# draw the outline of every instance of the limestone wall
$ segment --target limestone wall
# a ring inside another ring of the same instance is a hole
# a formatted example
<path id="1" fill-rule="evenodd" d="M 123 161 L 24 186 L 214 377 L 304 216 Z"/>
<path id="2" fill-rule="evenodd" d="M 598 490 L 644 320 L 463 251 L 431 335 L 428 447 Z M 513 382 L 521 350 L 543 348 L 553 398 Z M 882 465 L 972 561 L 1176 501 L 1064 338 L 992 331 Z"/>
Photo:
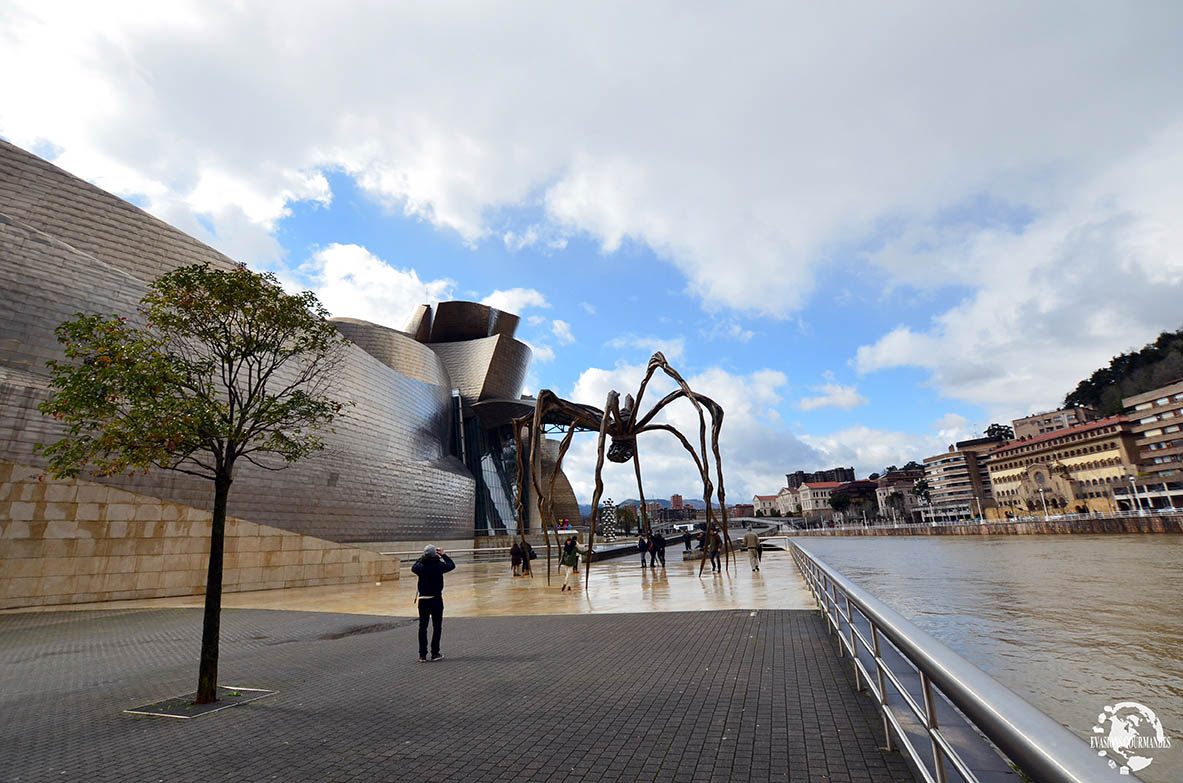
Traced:
<path id="1" fill-rule="evenodd" d="M 0 460 L 0 609 L 41 605 L 204 594 L 209 550 L 210 512 L 87 481 L 40 480 L 41 469 Z M 366 550 L 237 519 L 227 520 L 223 588 L 225 592 L 397 580 L 399 563 Z"/>

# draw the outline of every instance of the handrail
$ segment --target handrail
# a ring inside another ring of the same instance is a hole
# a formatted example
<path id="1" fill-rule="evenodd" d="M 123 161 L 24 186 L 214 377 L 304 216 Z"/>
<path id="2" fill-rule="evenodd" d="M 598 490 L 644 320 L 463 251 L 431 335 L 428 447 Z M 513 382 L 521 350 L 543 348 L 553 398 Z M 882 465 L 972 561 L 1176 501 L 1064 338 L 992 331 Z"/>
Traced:
<path id="1" fill-rule="evenodd" d="M 972 783 L 983 780 L 973 769 L 972 752 L 967 760 L 951 738 L 970 736 L 948 725 L 950 717 L 962 720 L 987 739 L 1024 774 L 1041 783 L 1099 783 L 1138 780 L 1132 775 L 1119 775 L 1081 739 L 851 581 L 790 538 L 790 550 L 831 629 L 841 641 L 841 650 L 854 661 L 856 687 L 870 689 L 878 701 L 889 749 L 895 739 L 908 752 L 928 783 L 945 783 L 951 771 Z M 927 737 L 929 746 L 922 755 L 913 743 L 905 726 Z M 908 690 L 904 680 L 919 676 L 920 700 Z M 882 638 L 888 640 L 907 667 L 880 644 Z M 937 704 L 937 695 L 958 712 Z"/>

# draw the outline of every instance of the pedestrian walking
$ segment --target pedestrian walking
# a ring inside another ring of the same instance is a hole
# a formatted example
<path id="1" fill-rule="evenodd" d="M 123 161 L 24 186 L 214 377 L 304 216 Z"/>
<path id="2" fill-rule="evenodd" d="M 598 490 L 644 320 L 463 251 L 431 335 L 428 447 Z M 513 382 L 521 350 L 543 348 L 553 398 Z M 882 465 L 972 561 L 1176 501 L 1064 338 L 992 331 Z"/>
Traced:
<path id="1" fill-rule="evenodd" d="M 648 551 L 648 544 L 643 534 L 638 534 L 637 547 L 640 554 L 641 564 L 642 568 L 646 567 L 646 555 Z"/>
<path id="2" fill-rule="evenodd" d="M 712 527 L 708 532 L 706 538 L 706 551 L 709 556 L 712 566 L 712 572 L 716 572 L 721 571 L 720 558 L 719 552 L 722 547 L 722 540 L 717 530 Z"/>
<path id="3" fill-rule="evenodd" d="M 522 575 L 532 577 L 532 561 L 538 557 L 528 541 L 523 541 L 522 554 Z"/>
<path id="4" fill-rule="evenodd" d="M 587 550 L 580 546 L 575 536 L 570 536 L 563 544 L 560 556 L 560 571 L 565 575 L 561 591 L 572 590 L 572 583 L 577 581 L 578 565 L 580 557 Z"/>
<path id="5" fill-rule="evenodd" d="M 692 537 L 690 531 L 686 530 L 683 535 L 682 539 L 684 546 L 685 551 L 687 552 L 691 551 Z"/>
<path id="6" fill-rule="evenodd" d="M 514 577 L 521 576 L 521 568 L 523 556 L 522 548 L 516 540 L 515 540 L 510 550 L 511 563 Z"/>
<path id="7" fill-rule="evenodd" d="M 653 542 L 657 558 L 660 562 L 661 566 L 664 568 L 666 564 L 665 552 L 667 544 L 666 538 L 659 532 L 653 534 Z"/>
<path id="8" fill-rule="evenodd" d="M 455 564 L 445 552 L 433 545 L 427 545 L 422 556 L 412 566 L 412 571 L 418 578 L 416 601 L 419 613 L 419 626 L 418 637 L 420 662 L 428 661 L 428 652 L 427 629 L 429 620 L 432 626 L 430 661 L 437 661 L 443 657 L 440 651 L 440 643 L 442 628 L 444 574 L 456 568 Z"/>
<path id="9" fill-rule="evenodd" d="M 649 566 L 655 569 L 657 556 L 656 545 L 653 534 L 651 533 L 646 540 L 647 549 L 650 559 Z"/>
<path id="10" fill-rule="evenodd" d="M 759 559 L 761 546 L 759 537 L 754 530 L 748 529 L 743 538 L 743 542 L 748 552 L 753 573 L 760 570 L 760 561 Z"/>

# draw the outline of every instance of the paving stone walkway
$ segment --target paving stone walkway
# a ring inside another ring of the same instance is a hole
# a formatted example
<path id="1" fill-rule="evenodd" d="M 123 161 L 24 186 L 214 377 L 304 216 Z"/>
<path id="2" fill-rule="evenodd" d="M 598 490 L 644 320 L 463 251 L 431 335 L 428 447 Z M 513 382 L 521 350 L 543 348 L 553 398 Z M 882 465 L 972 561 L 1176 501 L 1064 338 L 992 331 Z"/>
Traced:
<path id="1" fill-rule="evenodd" d="M 778 610 L 445 619 L 443 662 L 417 663 L 414 621 L 408 618 L 259 610 L 228 610 L 223 613 L 222 684 L 278 689 L 279 695 L 189 721 L 121 715 L 120 710 L 193 690 L 201 612 L 191 609 L 127 610 L 0 615 L 0 781 L 164 781 L 213 780 L 348 781 L 830 781 L 850 783 L 915 780 L 901 756 L 880 750 L 879 724 L 869 698 L 853 691 L 851 673 L 815 612 Z"/>

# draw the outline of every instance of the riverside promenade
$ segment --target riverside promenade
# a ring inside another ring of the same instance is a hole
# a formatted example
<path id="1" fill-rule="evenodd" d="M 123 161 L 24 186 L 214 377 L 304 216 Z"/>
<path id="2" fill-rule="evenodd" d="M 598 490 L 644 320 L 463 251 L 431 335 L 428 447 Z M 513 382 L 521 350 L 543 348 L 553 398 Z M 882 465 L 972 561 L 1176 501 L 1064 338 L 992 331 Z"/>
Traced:
<path id="1" fill-rule="evenodd" d="M 83 780 L 351 780 L 680 781 L 775 780 L 861 782 L 914 780 L 902 755 L 882 750 L 882 729 L 871 699 L 855 691 L 848 660 L 840 658 L 787 553 L 766 553 L 761 573 L 752 573 L 741 558 L 725 576 L 697 575 L 697 566 L 674 561 L 652 573 L 627 560 L 593 565 L 590 594 L 508 576 L 508 564 L 462 565 L 447 578 L 442 662 L 417 663 L 411 577 L 367 588 L 317 588 L 228 595 L 222 622 L 221 683 L 274 690 L 277 695 L 191 720 L 130 716 L 121 710 L 193 690 L 201 611 L 176 598 L 93 607 L 0 613 L 0 781 Z"/>

